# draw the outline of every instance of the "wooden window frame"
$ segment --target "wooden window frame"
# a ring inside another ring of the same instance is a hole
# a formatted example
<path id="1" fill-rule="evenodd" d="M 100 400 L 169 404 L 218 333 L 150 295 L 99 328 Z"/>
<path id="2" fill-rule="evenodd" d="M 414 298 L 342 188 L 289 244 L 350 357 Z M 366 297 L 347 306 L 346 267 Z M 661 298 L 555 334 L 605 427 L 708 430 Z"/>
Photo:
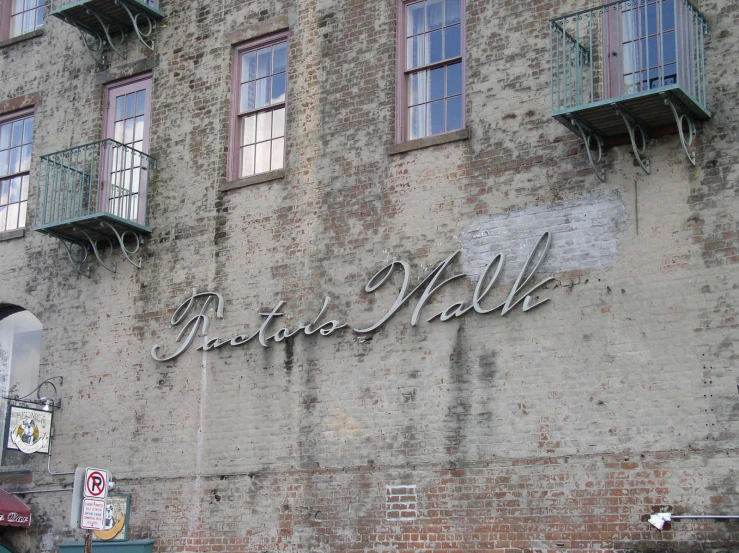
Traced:
<path id="1" fill-rule="evenodd" d="M 288 28 L 233 45 L 232 56 L 231 103 L 230 108 L 228 153 L 227 160 L 227 181 L 257 178 L 261 175 L 267 176 L 278 171 L 284 171 L 287 158 L 287 117 L 289 97 L 290 45 L 290 33 Z M 284 101 L 241 113 L 240 108 L 242 55 L 269 46 L 278 44 L 284 42 L 287 50 L 285 73 L 285 96 Z M 241 119 L 248 114 L 279 110 L 285 108 L 285 122 L 282 167 L 241 177 Z"/>
<path id="2" fill-rule="evenodd" d="M 0 41 L 8 40 L 29 35 L 43 28 L 44 22 L 43 22 L 48 14 L 50 4 L 50 0 L 45 0 L 42 8 L 44 12 L 42 18 L 42 22 L 40 26 L 36 26 L 30 31 L 11 36 L 11 16 L 13 0 L 0 0 Z M 37 10 L 41 7 L 38 5 L 31 9 Z"/>
<path id="3" fill-rule="evenodd" d="M 411 69 L 406 69 L 407 57 L 407 25 L 406 8 L 410 5 L 421 2 L 426 0 L 397 0 L 397 30 L 396 34 L 397 48 L 396 73 L 396 101 L 395 138 L 396 144 L 401 144 L 409 141 L 409 120 L 408 83 L 411 74 L 423 71 L 428 71 L 441 67 L 447 67 L 461 62 L 461 97 L 462 101 L 461 120 L 461 127 L 434 134 L 425 133 L 421 140 L 445 135 L 466 129 L 466 4 L 466 0 L 460 1 L 461 32 L 460 56 L 431 63 Z"/>
<path id="4" fill-rule="evenodd" d="M 0 182 L 15 178 L 27 177 L 26 200 L 20 200 L 17 202 L 10 202 L 8 197 L 8 202 L 0 204 L 0 206 L 9 206 L 16 203 L 20 204 L 19 209 L 19 217 L 22 205 L 22 213 L 24 221 L 24 225 L 8 229 L 6 221 L 0 229 L 0 236 L 4 233 L 10 233 L 25 229 L 29 226 L 28 213 L 28 199 L 30 195 L 30 174 L 33 163 L 33 150 L 34 138 L 32 134 L 30 142 L 26 143 L 31 145 L 30 160 L 28 169 L 6 174 L 0 176 Z M 19 110 L 0 114 L 0 126 L 30 117 L 34 117 L 33 128 L 33 134 L 35 134 L 35 107 L 30 107 Z M 0 202 L 2 201 L 2 186 L 0 183 Z"/>

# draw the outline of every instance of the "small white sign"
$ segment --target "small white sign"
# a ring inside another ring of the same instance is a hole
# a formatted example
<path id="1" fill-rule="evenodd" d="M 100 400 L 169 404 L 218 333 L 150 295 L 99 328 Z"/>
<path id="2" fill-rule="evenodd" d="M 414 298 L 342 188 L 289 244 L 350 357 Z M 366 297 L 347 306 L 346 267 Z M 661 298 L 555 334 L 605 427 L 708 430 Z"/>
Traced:
<path id="1" fill-rule="evenodd" d="M 105 510 L 106 501 L 101 499 L 84 498 L 82 505 L 82 510 L 81 515 L 80 528 L 90 530 L 101 530 L 104 528 Z"/>
<path id="2" fill-rule="evenodd" d="M 105 499 L 107 497 L 109 474 L 107 470 L 92 468 L 87 468 L 85 474 L 84 487 L 83 494 L 85 498 Z"/>

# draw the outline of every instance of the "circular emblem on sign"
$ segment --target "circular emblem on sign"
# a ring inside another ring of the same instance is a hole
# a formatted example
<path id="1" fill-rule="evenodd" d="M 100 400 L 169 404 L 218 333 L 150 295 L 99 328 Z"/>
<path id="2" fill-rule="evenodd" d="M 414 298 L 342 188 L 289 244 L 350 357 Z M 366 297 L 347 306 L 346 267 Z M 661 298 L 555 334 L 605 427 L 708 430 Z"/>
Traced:
<path id="1" fill-rule="evenodd" d="M 86 481 L 86 489 L 89 497 L 100 497 L 105 495 L 105 476 L 99 471 L 93 471 L 88 474 Z"/>

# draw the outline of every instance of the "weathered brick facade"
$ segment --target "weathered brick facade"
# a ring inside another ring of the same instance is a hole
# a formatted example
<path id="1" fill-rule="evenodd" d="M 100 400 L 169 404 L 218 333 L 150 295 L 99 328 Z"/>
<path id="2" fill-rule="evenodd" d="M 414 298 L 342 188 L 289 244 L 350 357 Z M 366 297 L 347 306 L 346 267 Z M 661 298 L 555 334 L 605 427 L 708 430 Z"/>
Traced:
<path id="1" fill-rule="evenodd" d="M 601 184 L 587 164 L 581 141 L 552 119 L 549 98 L 549 18 L 599 3 L 582 0 L 554 2 L 466 0 L 466 131 L 457 140 L 399 153 L 395 152 L 396 6 L 395 0 L 212 0 L 160 0 L 165 18 L 154 33 L 153 53 L 128 36 L 126 60 L 111 56 L 105 71 L 95 65 L 72 26 L 50 16 L 38 36 L 0 46 L 0 115 L 30 104 L 35 108 L 34 157 L 101 138 L 104 84 L 149 70 L 153 83 L 150 153 L 160 161 L 148 191 L 148 223 L 154 231 L 142 249 L 141 270 L 119 260 L 116 274 L 94 265 L 89 279 L 73 271 L 61 242 L 31 231 L 41 175 L 33 161 L 28 227 L 23 237 L 0 241 L 0 304 L 22 305 L 44 324 L 41 378 L 63 375 L 62 408 L 55 411 L 51 472 L 70 472 L 78 465 L 110 469 L 120 492 L 132 494 L 130 538 L 155 538 L 154 552 L 370 552 L 739 551 L 739 521 L 680 520 L 660 532 L 647 523 L 648 514 L 668 509 L 677 514 L 739 515 L 737 356 L 739 164 L 739 5 L 733 0 L 696 1 L 709 24 L 706 46 L 708 106 L 714 116 L 697 130 L 697 167 L 689 165 L 677 135 L 661 136 L 649 143 L 652 175 L 642 172 L 627 145 L 606 150 L 607 180 Z M 285 170 L 277 180 L 226 190 L 233 44 L 286 28 L 290 30 Z M 332 298 L 321 322 L 336 320 L 349 325 L 327 336 L 302 332 L 290 339 L 197 351 L 201 337 L 177 359 L 157 363 L 150 354 L 153 344 L 171 354 L 179 331 L 169 320 L 194 289 L 223 294 L 224 318 L 211 315 L 208 339 L 254 334 L 279 300 L 286 302 L 267 335 L 313 321 L 327 296 Z M 460 300 L 470 304 L 480 275 L 498 251 L 507 254 L 504 271 L 484 305 L 504 302 L 535 243 L 548 230 L 552 245 L 530 286 L 552 277 L 531 302 L 549 299 L 535 310 L 468 314 L 445 322 L 426 320 Z M 70 491 L 20 495 L 34 511 L 31 529 L 0 528 L 0 539 L 20 553 L 48 551 L 84 535 L 69 528 Z M 383 318 L 403 283 L 400 270 L 373 294 L 363 290 L 373 275 L 392 260 L 406 260 L 411 269 L 410 290 L 454 251 L 462 251 L 443 275 L 463 274 L 434 295 L 411 326 L 419 293 L 377 332 L 356 333 Z M 71 488 L 72 476 L 48 474 L 46 457 L 4 453 L 4 469 L 32 468 L 33 482 L 12 489 L 32 491 Z"/>

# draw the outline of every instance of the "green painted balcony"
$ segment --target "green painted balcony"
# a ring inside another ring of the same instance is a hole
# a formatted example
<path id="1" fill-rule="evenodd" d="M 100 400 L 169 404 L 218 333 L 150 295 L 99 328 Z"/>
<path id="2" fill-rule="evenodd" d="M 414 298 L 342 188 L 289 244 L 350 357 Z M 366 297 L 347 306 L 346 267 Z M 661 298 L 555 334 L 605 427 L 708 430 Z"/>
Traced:
<path id="1" fill-rule="evenodd" d="M 704 43 L 708 28 L 705 18 L 689 0 L 622 0 L 550 20 L 551 88 L 551 107 L 553 117 L 583 140 L 590 165 L 600 180 L 606 180 L 602 160 L 604 147 L 630 143 L 637 160 L 646 173 L 650 173 L 650 161 L 645 155 L 649 139 L 666 134 L 679 134 L 683 148 L 691 163 L 695 166 L 695 155 L 691 147 L 695 134 L 697 121 L 711 118 L 706 101 L 707 85 Z"/>
<path id="2" fill-rule="evenodd" d="M 73 26 L 78 29 L 89 52 L 99 65 L 107 65 L 106 53 L 109 49 L 120 57 L 126 58 L 125 39 L 128 34 L 135 33 L 140 41 L 149 49 L 154 50 L 154 43 L 152 36 L 158 23 L 165 15 L 158 10 L 158 0 L 52 0 L 50 14 Z"/>
<path id="3" fill-rule="evenodd" d="M 141 261 L 134 261 L 132 257 L 152 230 L 146 224 L 146 196 L 151 172 L 157 167 L 157 160 L 151 156 L 111 139 L 106 139 L 41 156 L 39 170 L 39 199 L 35 216 L 34 230 L 60 239 L 64 243 L 75 270 L 88 277 L 90 253 L 106 269 L 116 272 L 116 264 L 111 262 L 110 255 L 114 249 L 120 248 L 127 261 L 137 267 L 141 267 Z"/>

